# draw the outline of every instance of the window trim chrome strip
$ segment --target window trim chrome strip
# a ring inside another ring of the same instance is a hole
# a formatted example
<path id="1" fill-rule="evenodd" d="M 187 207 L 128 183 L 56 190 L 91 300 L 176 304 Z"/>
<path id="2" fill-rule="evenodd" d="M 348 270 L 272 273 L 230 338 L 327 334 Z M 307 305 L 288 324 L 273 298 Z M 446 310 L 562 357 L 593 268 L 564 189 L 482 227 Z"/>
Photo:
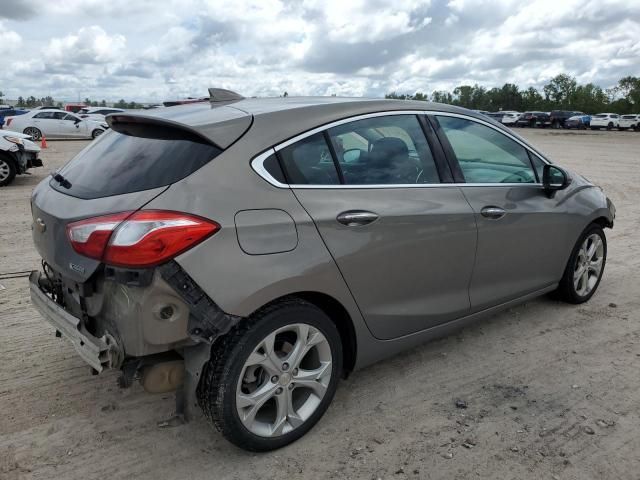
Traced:
<path id="1" fill-rule="evenodd" d="M 250 164 L 253 170 L 266 181 L 278 188 L 307 189 L 346 189 L 416 188 L 465 187 L 503 187 L 526 186 L 542 186 L 542 183 L 448 183 L 426 184 L 392 184 L 370 185 L 350 185 L 346 184 L 324 185 L 294 184 L 285 184 L 278 181 L 264 168 L 264 161 L 271 155 L 303 139 L 334 127 L 355 121 L 386 116 L 405 115 L 430 115 L 456 117 L 476 122 L 493 129 L 513 140 L 546 164 L 550 164 L 551 162 L 515 136 L 498 128 L 490 123 L 478 118 L 463 114 L 430 110 L 397 110 L 357 115 L 326 124 L 307 131 L 266 150 L 252 159 Z"/>

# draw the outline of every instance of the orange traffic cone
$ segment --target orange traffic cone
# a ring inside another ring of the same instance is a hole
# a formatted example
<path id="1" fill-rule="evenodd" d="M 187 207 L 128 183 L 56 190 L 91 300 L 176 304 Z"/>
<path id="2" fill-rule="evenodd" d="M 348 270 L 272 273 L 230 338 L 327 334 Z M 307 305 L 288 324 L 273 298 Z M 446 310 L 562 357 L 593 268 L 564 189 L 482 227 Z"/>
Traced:
<path id="1" fill-rule="evenodd" d="M 41 149 L 46 149 L 47 147 L 46 137 L 43 134 L 41 141 Z"/>

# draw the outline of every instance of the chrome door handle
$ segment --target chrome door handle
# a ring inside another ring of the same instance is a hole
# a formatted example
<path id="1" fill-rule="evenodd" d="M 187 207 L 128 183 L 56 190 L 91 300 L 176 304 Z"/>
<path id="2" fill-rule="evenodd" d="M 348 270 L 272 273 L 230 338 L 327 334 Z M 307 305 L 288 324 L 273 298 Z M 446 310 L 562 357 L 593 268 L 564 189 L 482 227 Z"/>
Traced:
<path id="1" fill-rule="evenodd" d="M 506 213 L 506 211 L 500 207 L 490 206 L 489 206 L 482 208 L 481 213 L 484 217 L 492 219 L 499 219 L 503 217 Z"/>
<path id="2" fill-rule="evenodd" d="M 351 211 L 346 211 L 339 214 L 336 218 L 337 221 L 342 224 L 348 226 L 361 226 L 369 224 L 373 222 L 379 218 L 379 216 L 373 212 L 358 210 Z"/>

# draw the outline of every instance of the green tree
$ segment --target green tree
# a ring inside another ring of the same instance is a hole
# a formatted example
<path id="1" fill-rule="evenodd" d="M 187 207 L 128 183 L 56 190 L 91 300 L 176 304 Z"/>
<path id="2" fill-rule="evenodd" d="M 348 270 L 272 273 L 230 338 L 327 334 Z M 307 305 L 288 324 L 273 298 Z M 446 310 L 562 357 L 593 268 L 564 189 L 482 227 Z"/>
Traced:
<path id="1" fill-rule="evenodd" d="M 523 110 L 541 110 L 545 108 L 545 101 L 541 94 L 534 87 L 530 87 L 522 93 L 523 102 Z"/>
<path id="2" fill-rule="evenodd" d="M 19 96 L 17 102 L 17 106 L 21 108 L 26 106 L 26 103 L 23 97 L 21 96 Z"/>
<path id="3" fill-rule="evenodd" d="M 128 103 L 123 99 L 121 99 L 113 105 L 116 108 L 128 108 Z"/>
<path id="4" fill-rule="evenodd" d="M 543 88 L 546 100 L 552 102 L 555 107 L 564 108 L 572 108 L 571 101 L 575 93 L 577 86 L 577 82 L 575 78 L 565 74 L 560 74 L 555 77 L 547 84 Z"/>
<path id="5" fill-rule="evenodd" d="M 431 96 L 433 102 L 447 104 L 453 104 L 453 97 L 451 93 L 446 91 L 434 91 Z"/>

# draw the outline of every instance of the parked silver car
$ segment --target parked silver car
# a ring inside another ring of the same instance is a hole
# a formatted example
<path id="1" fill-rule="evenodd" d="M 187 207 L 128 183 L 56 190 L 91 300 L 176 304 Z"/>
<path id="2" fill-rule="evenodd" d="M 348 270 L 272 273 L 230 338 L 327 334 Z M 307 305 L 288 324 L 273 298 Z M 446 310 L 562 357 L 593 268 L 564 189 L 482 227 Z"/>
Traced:
<path id="1" fill-rule="evenodd" d="M 212 102 L 109 116 L 110 130 L 35 189 L 32 200 L 34 242 L 43 260 L 43 269 L 30 276 L 32 303 L 97 373 L 108 367 L 122 370 L 121 383 L 125 387 L 138 377 L 147 391 L 164 392 L 177 388 L 177 413 L 190 419 L 197 404 L 228 440 L 248 450 L 268 450 L 284 446 L 306 433 L 324 414 L 343 375 L 523 301 L 550 292 L 571 303 L 585 302 L 595 293 L 603 273 L 607 252 L 604 228 L 613 226 L 615 209 L 601 189 L 579 175 L 560 168 L 510 130 L 480 114 L 452 106 L 408 101 L 327 98 L 245 99 L 231 92 L 212 89 Z"/>

